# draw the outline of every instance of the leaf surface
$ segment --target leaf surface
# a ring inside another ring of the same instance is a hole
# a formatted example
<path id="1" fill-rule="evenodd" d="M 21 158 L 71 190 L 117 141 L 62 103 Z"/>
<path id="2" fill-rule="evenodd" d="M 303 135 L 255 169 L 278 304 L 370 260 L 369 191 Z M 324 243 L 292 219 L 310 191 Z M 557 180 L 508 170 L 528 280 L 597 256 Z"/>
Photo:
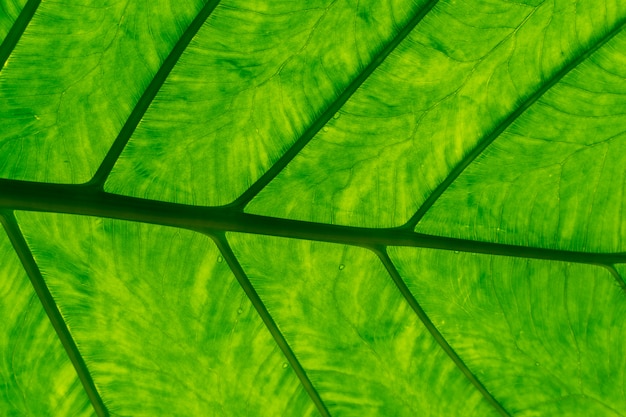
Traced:
<path id="1" fill-rule="evenodd" d="M 48 415 L 52 409 L 57 411 L 58 415 L 87 416 L 94 415 L 87 397 L 82 388 L 73 368 L 60 343 L 20 263 L 6 234 L 3 231 L 0 235 L 0 249 L 2 254 L 2 280 L 0 284 L 0 315 L 4 324 L 0 328 L 0 403 L 5 416 L 27 416 Z"/>
<path id="2" fill-rule="evenodd" d="M 497 414 L 446 356 L 404 300 L 375 254 L 362 248 L 237 234 L 229 238 L 245 271 L 310 376 L 332 415 L 362 414 L 408 416 L 417 414 L 427 416 L 453 415 L 484 416 Z M 298 263 L 281 262 L 286 257 L 300 259 Z M 464 398 L 464 402 L 450 402 L 454 397 Z"/>
<path id="3" fill-rule="evenodd" d="M 624 331 L 626 300 L 625 197 L 626 135 L 626 3 L 619 1 L 312 0 L 305 2 L 257 0 L 113 1 L 92 2 L 0 0 L 0 240 L 0 313 L 0 407 L 7 415 L 190 416 L 221 415 L 316 416 L 626 416 Z"/>
<path id="4" fill-rule="evenodd" d="M 84 217 L 19 212 L 18 216 L 22 229 L 52 293 L 60 308 L 112 415 L 152 416 L 167 413 L 174 415 L 315 415 L 315 409 L 264 326 L 213 243 L 208 237 L 188 231 L 158 226 Z"/>
<path id="5" fill-rule="evenodd" d="M 25 33 L 9 58 L 0 78 L 0 117 L 3 121 L 3 133 L 0 142 L 0 150 L 4 156 L 0 165 L 0 175 L 6 178 L 46 182 L 79 183 L 89 180 L 107 152 L 136 102 L 182 32 L 182 28 L 187 26 L 201 5 L 199 1 L 176 2 L 148 2 L 144 4 L 121 1 L 103 1 L 94 6 L 90 1 L 76 2 L 41 2 L 32 18 Z"/>
<path id="6" fill-rule="evenodd" d="M 470 237 L 469 224 L 472 238 L 498 242 L 575 250 L 602 251 L 625 251 L 623 237 L 626 233 L 626 225 L 623 220 L 624 204 L 626 125 L 626 65 L 626 36 L 621 33 L 579 65 L 541 98 L 523 115 L 455 181 L 417 227 L 416 231 L 459 237 Z"/>
<path id="7" fill-rule="evenodd" d="M 116 165 L 106 185 L 106 191 L 147 198 L 191 204 L 218 205 L 230 203 L 261 177 L 298 138 L 316 133 L 311 129 L 326 108 L 339 105 L 341 94 L 377 55 L 383 45 L 399 33 L 411 14 L 420 11 L 418 5 L 403 1 L 352 4 L 342 1 L 317 0 L 304 3 L 264 1 L 257 2 L 235 1 L 218 7 L 194 40 L 164 86 Z"/>
<path id="8" fill-rule="evenodd" d="M 0 39 L 5 39 L 23 7 L 27 0 L 16 0 L 14 1 L 6 1 L 1 4 L 0 5 L 2 12 L 0 15 Z"/>
<path id="9" fill-rule="evenodd" d="M 391 248 L 390 254 L 415 297 L 420 300 L 426 312 L 445 337 L 505 408 L 515 415 L 618 416 L 626 406 L 626 400 L 621 383 L 606 383 L 620 381 L 626 370 L 623 348 L 618 342 L 608 351 L 605 346 L 624 337 L 626 329 L 621 319 L 626 309 L 623 289 L 605 267 L 513 258 L 404 248 Z"/>

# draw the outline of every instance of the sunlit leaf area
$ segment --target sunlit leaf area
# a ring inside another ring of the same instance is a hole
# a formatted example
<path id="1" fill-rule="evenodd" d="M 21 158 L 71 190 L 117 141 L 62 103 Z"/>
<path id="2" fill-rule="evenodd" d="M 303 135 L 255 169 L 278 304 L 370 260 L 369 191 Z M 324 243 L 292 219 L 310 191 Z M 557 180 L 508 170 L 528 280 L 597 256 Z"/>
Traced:
<path id="1" fill-rule="evenodd" d="M 0 0 L 0 417 L 360 416 L 385 417 L 625 417 L 626 409 L 626 1 L 611 0 Z"/>

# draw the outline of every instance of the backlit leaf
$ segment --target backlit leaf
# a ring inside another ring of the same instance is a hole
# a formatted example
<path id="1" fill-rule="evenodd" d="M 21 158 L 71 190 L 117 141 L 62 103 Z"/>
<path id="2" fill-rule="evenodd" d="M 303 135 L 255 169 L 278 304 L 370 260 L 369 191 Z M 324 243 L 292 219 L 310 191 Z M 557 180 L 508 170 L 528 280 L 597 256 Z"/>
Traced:
<path id="1" fill-rule="evenodd" d="M 183 0 L 134 1 L 0 0 L 0 296 L 0 414 L 12 416 L 502 416 L 626 416 L 625 372 L 626 236 L 626 2 L 619 0 L 383 0 Z"/>

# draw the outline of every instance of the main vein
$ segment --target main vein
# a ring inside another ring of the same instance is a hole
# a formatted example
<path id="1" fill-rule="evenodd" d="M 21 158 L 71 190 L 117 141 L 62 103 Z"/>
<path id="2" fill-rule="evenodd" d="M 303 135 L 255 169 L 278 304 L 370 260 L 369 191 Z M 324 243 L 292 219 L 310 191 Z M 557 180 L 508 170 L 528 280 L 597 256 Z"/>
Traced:
<path id="1" fill-rule="evenodd" d="M 626 262 L 626 252 L 608 253 L 594 253 L 503 244 L 427 235 L 397 228 L 371 228 L 335 225 L 277 218 L 244 213 L 233 208 L 193 206 L 118 195 L 79 185 L 48 184 L 32 182 L 0 179 L 0 209 L 63 213 L 101 217 L 178 227 L 201 232 L 240 232 L 282 237 L 287 237 L 369 247 L 378 246 L 407 246 L 516 257 L 540 259 L 578 263 L 607 265 Z"/>
<path id="2" fill-rule="evenodd" d="M 324 417 L 331 417 L 326 407 L 302 366 L 296 357 L 284 336 L 274 321 L 268 310 L 249 280 L 238 261 L 226 239 L 223 233 L 219 234 L 213 233 L 209 235 L 215 242 L 239 283 L 258 313 L 277 344 L 283 353 L 319 412 Z"/>
<path id="3" fill-rule="evenodd" d="M 560 81 L 569 73 L 590 57 L 590 56 L 614 37 L 623 29 L 626 24 L 626 18 L 624 18 L 610 31 L 594 43 L 586 50 L 566 64 L 544 83 L 540 85 L 536 91 L 529 96 L 510 114 L 496 125 L 493 130 L 486 134 L 470 152 L 457 164 L 443 181 L 435 189 L 417 211 L 401 228 L 410 229 L 414 229 L 419 222 L 440 197 L 475 159 L 492 143 L 516 120 L 530 107 L 540 99 L 543 95 Z"/>
<path id="4" fill-rule="evenodd" d="M 510 417 L 510 415 L 482 384 L 449 344 L 430 319 L 408 288 L 385 250 L 383 249 L 375 251 L 399 290 L 405 299 L 425 326 L 428 331 L 439 345 L 458 368 L 499 414 L 505 417 Z"/>
<path id="5" fill-rule="evenodd" d="M 46 284 L 27 244 L 19 228 L 12 212 L 0 213 L 0 220 L 19 258 L 50 321 L 68 356 L 76 371 L 80 381 L 98 417 L 108 417 L 109 413 L 99 394 L 83 358 Z"/>
<path id="6" fill-rule="evenodd" d="M 201 10 L 181 36 L 165 60 L 136 104 L 101 164 L 92 178 L 87 184 L 102 189 L 107 178 L 133 133 L 168 76 L 191 41 L 221 0 L 209 0 Z"/>
<path id="7" fill-rule="evenodd" d="M 268 184 L 281 172 L 341 108 L 363 83 L 389 55 L 408 35 L 436 4 L 439 0 L 430 0 L 418 11 L 387 45 L 378 52 L 369 63 L 330 105 L 326 109 L 302 134 L 288 150 L 282 155 L 278 161 L 255 182 L 239 197 L 227 206 L 243 210 L 248 203 Z"/>
<path id="8" fill-rule="evenodd" d="M 42 0 L 28 0 L 24 7 L 13 24 L 6 37 L 0 46 L 0 72 L 3 69 L 7 61 L 31 20 Z"/>

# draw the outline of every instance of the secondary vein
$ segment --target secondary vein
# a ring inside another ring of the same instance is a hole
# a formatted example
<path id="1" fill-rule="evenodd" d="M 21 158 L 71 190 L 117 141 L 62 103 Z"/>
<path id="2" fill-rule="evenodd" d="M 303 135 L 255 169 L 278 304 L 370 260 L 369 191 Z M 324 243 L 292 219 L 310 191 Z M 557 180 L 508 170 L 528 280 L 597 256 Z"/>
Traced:
<path id="1" fill-rule="evenodd" d="M 626 292 L 626 282 L 624 279 L 617 270 L 614 265 L 610 264 L 601 264 L 599 265 L 603 267 L 609 271 L 615 280 L 617 285 L 619 285 L 621 289 L 625 292 Z"/>
<path id="2" fill-rule="evenodd" d="M 0 213 L 0 220 L 13 246 L 48 317 L 70 360 L 75 369 L 79 379 L 98 417 L 108 417 L 109 413 L 100 396 L 85 362 L 46 284 L 27 244 L 19 228 L 12 212 Z"/>
<path id="3" fill-rule="evenodd" d="M 478 390 L 489 403 L 501 416 L 510 417 L 510 415 L 482 384 L 449 344 L 433 323 L 411 292 L 395 267 L 385 250 L 379 249 L 375 251 L 399 290 L 408 303 L 437 343 L 476 389 Z"/>
<path id="4" fill-rule="evenodd" d="M 493 130 L 486 134 L 470 152 L 457 164 L 443 181 L 435 189 L 417 211 L 401 228 L 408 229 L 414 229 L 419 222 L 440 197 L 475 159 L 492 143 L 515 121 L 530 107 L 535 103 L 549 90 L 560 81 L 569 73 L 590 57 L 594 53 L 620 32 L 621 32 L 626 24 L 626 17 L 618 22 L 614 28 L 590 46 L 588 49 L 566 64 L 549 79 L 544 83 L 533 93 L 529 96 L 511 113 L 504 119 L 495 126 Z"/>
<path id="5" fill-rule="evenodd" d="M 3 69 L 7 61 L 31 20 L 39 6 L 42 0 L 28 0 L 24 7 L 13 24 L 6 37 L 0 46 L 0 72 Z"/>
<path id="6" fill-rule="evenodd" d="M 188 27 L 183 33 L 157 72 L 133 109 L 101 164 L 92 178 L 92 179 L 85 184 L 102 189 L 107 178 L 138 125 L 172 70 L 187 47 L 204 23 L 218 5 L 221 0 L 209 0 L 203 7 Z"/>
<path id="7" fill-rule="evenodd" d="M 225 206 L 243 210 L 248 203 L 268 184 L 280 173 L 342 107 L 363 83 L 396 48 L 428 13 L 437 4 L 438 0 L 431 0 L 424 5 L 408 22 L 387 45 L 376 54 L 371 61 L 327 108 L 302 134 L 288 150 L 280 157 L 278 161 L 255 182 L 239 197 L 235 201 Z"/>
<path id="8" fill-rule="evenodd" d="M 276 343 L 283 353 L 319 412 L 324 417 L 331 417 L 325 405 L 290 346 L 248 278 L 233 252 L 224 234 L 214 234 L 207 234 L 213 239 L 232 271 L 240 285 L 248 297 L 271 334 Z"/>

